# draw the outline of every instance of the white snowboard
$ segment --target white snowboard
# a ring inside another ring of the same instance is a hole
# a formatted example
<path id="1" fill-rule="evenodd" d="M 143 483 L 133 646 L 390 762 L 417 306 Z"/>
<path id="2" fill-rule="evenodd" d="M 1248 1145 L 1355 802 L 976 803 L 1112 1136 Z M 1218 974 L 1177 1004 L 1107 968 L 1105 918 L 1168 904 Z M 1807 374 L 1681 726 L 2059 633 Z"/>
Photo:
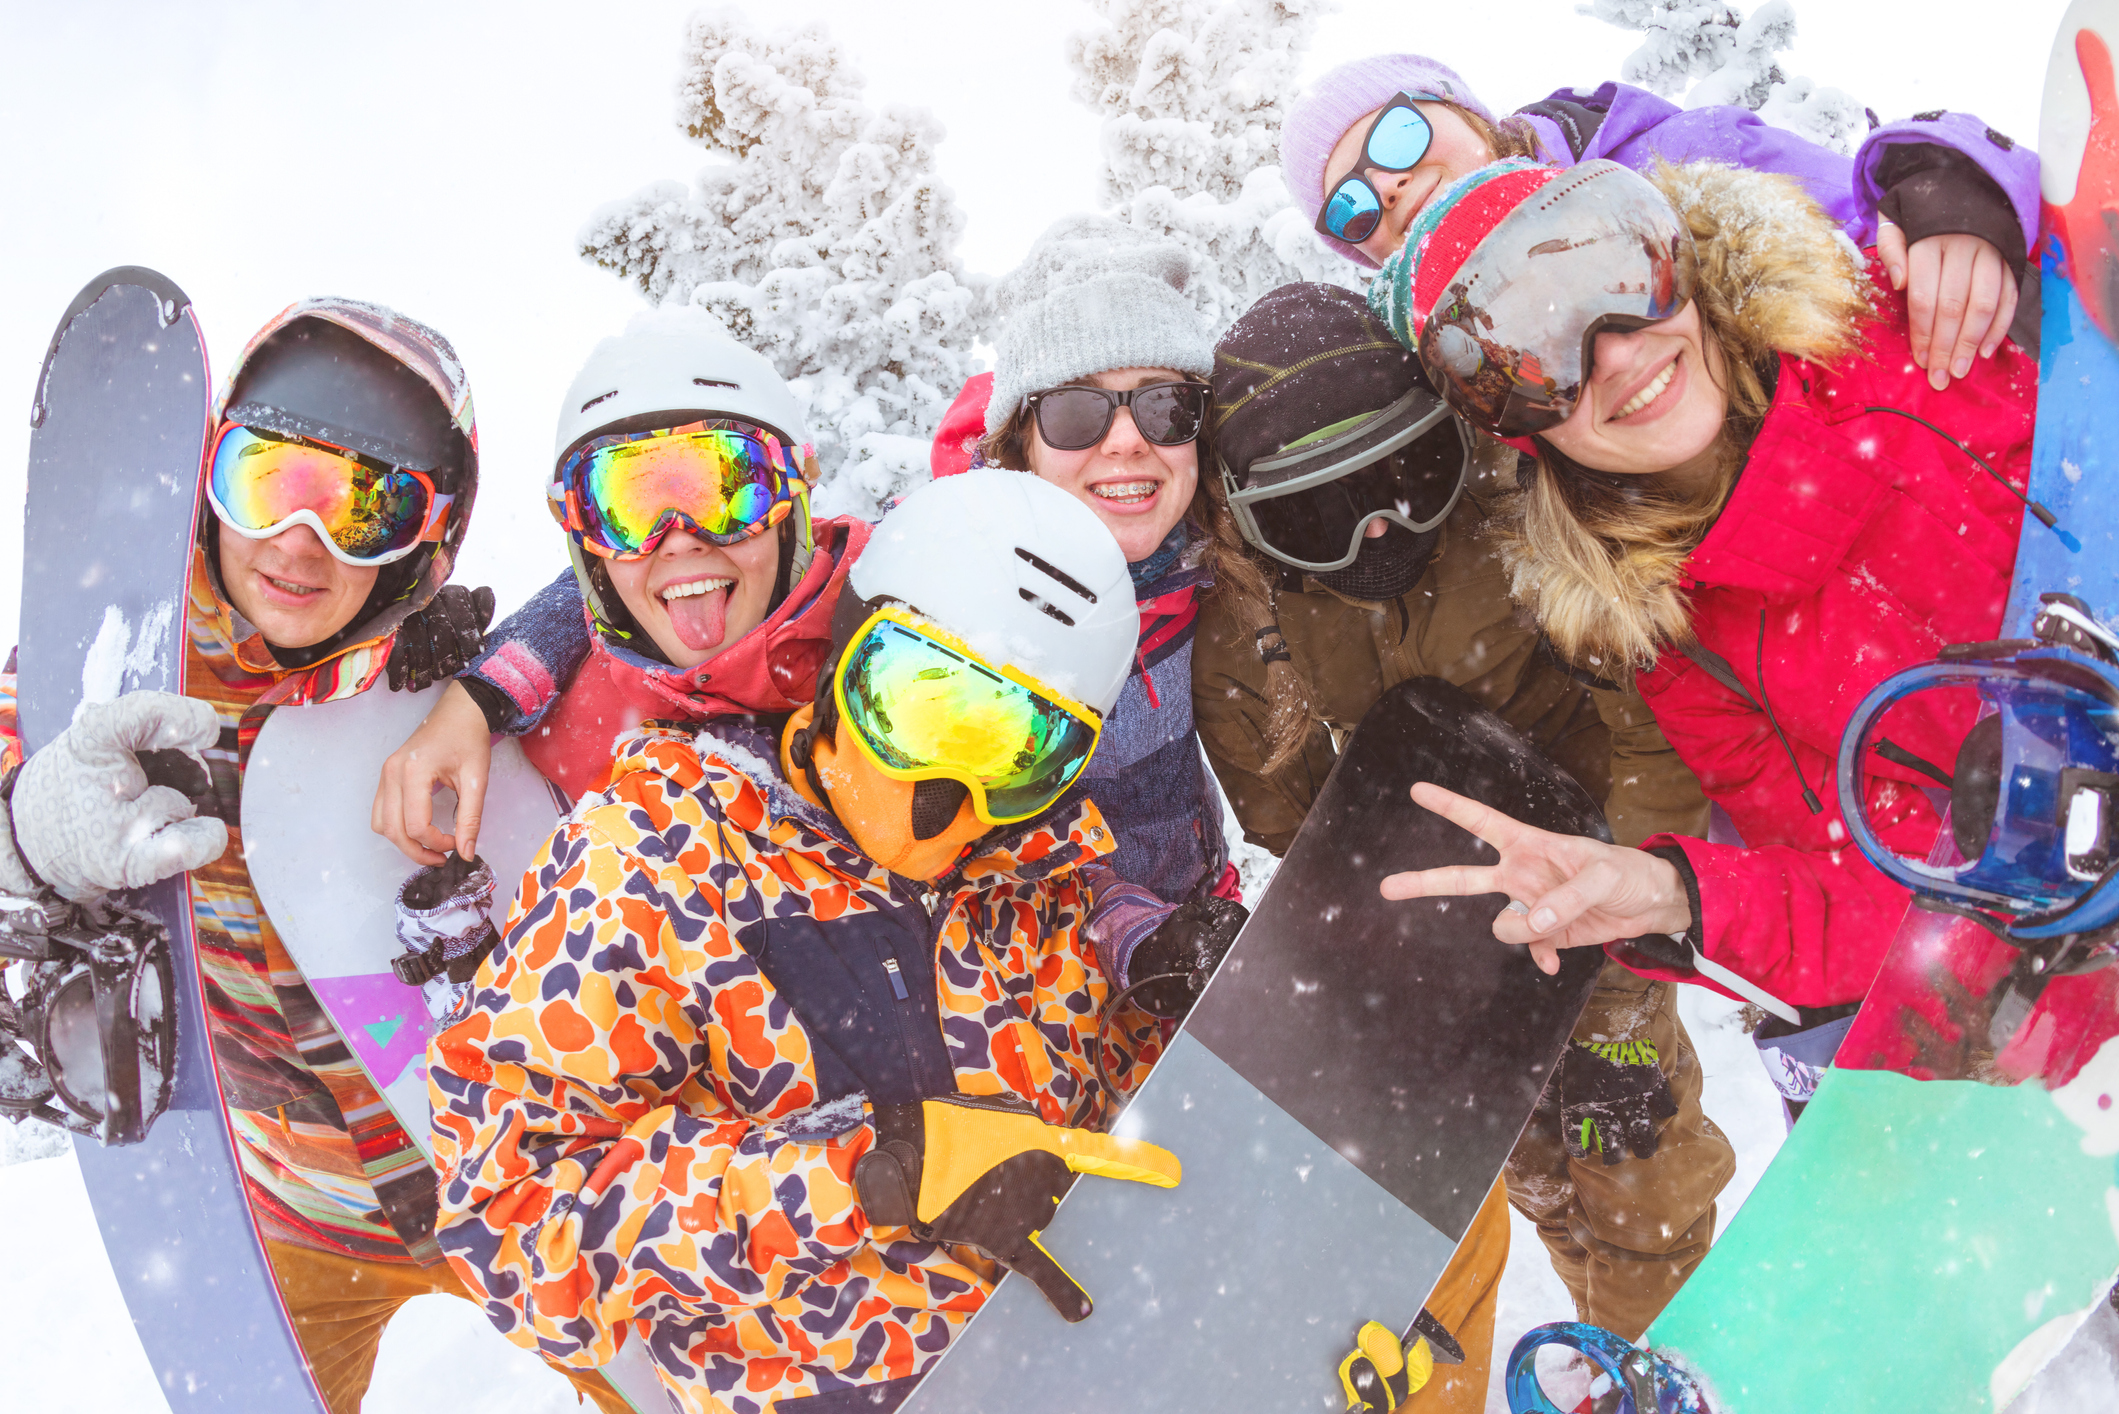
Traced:
<path id="1" fill-rule="evenodd" d="M 378 687 L 341 702 L 274 710 L 255 740 L 243 782 L 242 821 L 247 863 L 261 903 L 293 960 L 408 1134 L 432 1158 L 425 1059 L 427 1043 L 436 1030 L 418 989 L 399 982 L 389 964 L 402 950 L 395 937 L 395 894 L 417 867 L 370 827 L 370 810 L 383 762 L 424 718 L 442 689 L 396 694 Z M 564 810 L 560 800 L 511 738 L 495 746 L 478 849 L 499 882 L 491 910 L 496 927 L 503 924 L 522 872 L 552 833 Z M 452 830 L 456 796 L 445 789 L 434 799 L 437 828 Z"/>

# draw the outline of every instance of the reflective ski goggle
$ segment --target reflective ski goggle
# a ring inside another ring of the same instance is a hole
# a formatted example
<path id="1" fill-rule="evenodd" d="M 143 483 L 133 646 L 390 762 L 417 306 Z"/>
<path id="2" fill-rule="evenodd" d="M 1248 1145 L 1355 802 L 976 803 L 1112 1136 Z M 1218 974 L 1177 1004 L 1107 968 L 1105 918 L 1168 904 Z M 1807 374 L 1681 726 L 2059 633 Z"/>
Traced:
<path id="1" fill-rule="evenodd" d="M 114 1146 L 139 1142 L 170 1101 L 176 1062 L 175 993 L 168 933 L 156 919 L 106 902 L 94 906 L 36 905 L 11 911 L 0 924 L 0 966 L 11 958 L 21 983 L 19 997 L 0 986 L 0 1116 L 37 1119 Z"/>
<path id="2" fill-rule="evenodd" d="M 1174 446 L 1195 441 L 1204 422 L 1210 391 L 1206 384 L 1184 381 L 1151 384 L 1124 392 L 1079 384 L 1033 392 L 1024 399 L 1035 417 L 1040 436 L 1049 448 L 1065 451 L 1083 450 L 1100 444 L 1114 422 L 1118 407 L 1127 407 L 1142 438 L 1155 445 Z"/>
<path id="3" fill-rule="evenodd" d="M 1295 568 L 1313 572 L 1335 571 L 1353 563 L 1361 550 L 1368 525 L 1381 519 L 1420 534 L 1441 525 L 1456 505 L 1465 484 L 1472 447 L 1460 423 L 1434 394 L 1417 386 L 1387 408 L 1269 458 L 1252 461 L 1242 487 L 1225 463 L 1222 472 L 1230 508 L 1240 532 L 1249 543 Z"/>
<path id="4" fill-rule="evenodd" d="M 1694 264 L 1690 231 L 1658 190 L 1638 173 L 1599 159 L 1573 167 L 1516 207 L 1472 251 L 1420 324 L 1419 355 L 1428 373 L 1451 406 L 1477 427 L 1500 437 L 1523 437 L 1557 426 L 1571 416 L 1592 367 L 1595 339 L 1601 331 L 1638 329 L 1675 316 L 1693 298 Z"/>
<path id="5" fill-rule="evenodd" d="M 637 559 L 652 553 L 666 533 L 676 527 L 717 545 L 732 545 L 754 537 L 784 520 L 807 493 L 798 450 L 763 428 L 717 420 L 697 422 L 671 429 L 597 437 L 572 450 L 562 462 L 547 499 L 555 518 L 593 553 L 615 561 Z"/>
<path id="6" fill-rule="evenodd" d="M 991 826 L 1030 818 L 1054 804 L 1083 772 L 1100 738 L 1100 716 L 1092 708 L 1054 692 L 1010 666 L 994 667 L 962 641 L 903 607 L 887 604 L 868 617 L 849 641 L 833 679 L 837 708 L 863 754 L 884 776 L 901 781 L 951 778 L 968 788 L 977 818 Z"/>
<path id="7" fill-rule="evenodd" d="M 1400 92 L 1376 115 L 1364 139 L 1361 158 L 1355 169 L 1328 191 L 1314 227 L 1322 234 L 1356 246 L 1373 234 L 1381 218 L 1383 204 L 1379 194 L 1364 174 L 1369 171 L 1404 172 L 1418 165 L 1432 144 L 1433 127 L 1414 104 L 1418 101 L 1438 101 L 1434 95 Z"/>
<path id="8" fill-rule="evenodd" d="M 454 495 L 437 493 L 428 474 L 393 465 L 319 441 L 230 423 L 216 440 L 208 483 L 208 500 L 220 521 L 248 539 L 270 539 L 297 522 L 311 526 L 335 558 L 352 566 L 375 566 L 394 562 L 424 543 L 441 541 Z"/>
<path id="9" fill-rule="evenodd" d="M 1928 906 L 1973 917 L 2019 947 L 2071 935 L 2100 935 L 2119 927 L 2119 666 L 2073 648 L 2015 643 L 1973 646 L 1995 651 L 1992 657 L 1955 656 L 1909 669 L 1881 683 L 1856 708 L 1843 738 L 1838 769 L 1842 810 L 1855 843 L 1877 868 Z M 1867 817 L 1861 765 L 1871 753 L 1900 760 L 1879 728 L 1886 710 L 1925 691 L 1974 688 L 1990 711 L 1969 730 L 1947 779 L 1956 862 L 1920 861 L 1896 855 L 1878 839 Z"/>

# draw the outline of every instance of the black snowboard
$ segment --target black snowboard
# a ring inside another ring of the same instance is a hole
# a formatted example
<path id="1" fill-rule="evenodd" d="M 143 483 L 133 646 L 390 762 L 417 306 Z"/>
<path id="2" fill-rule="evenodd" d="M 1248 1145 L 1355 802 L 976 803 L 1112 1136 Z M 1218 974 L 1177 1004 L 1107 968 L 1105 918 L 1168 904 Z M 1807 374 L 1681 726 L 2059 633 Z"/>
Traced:
<path id="1" fill-rule="evenodd" d="M 27 499 L 18 691 L 24 748 L 35 753 L 65 729 L 84 694 L 101 701 L 137 689 L 182 691 L 185 592 L 212 400 L 204 347 L 188 298 L 154 270 L 123 266 L 91 280 L 65 312 L 44 361 L 34 399 Z M 76 1153 L 110 1262 L 151 1365 L 173 1410 L 322 1410 L 269 1273 L 246 1199 L 212 1065 L 184 875 L 123 897 L 167 925 L 174 948 L 177 1060 L 170 1106 L 137 1145 L 105 1148 L 92 1139 L 76 1139 Z"/>
<path id="2" fill-rule="evenodd" d="M 904 1407 L 923 1414 L 1006 1409 L 1023 1414 L 1079 1414 L 1116 1409 L 1336 1410 L 1343 1407 L 1335 1367 L 1364 1320 L 1408 1326 L 1500 1172 L 1592 989 L 1603 958 L 1595 949 L 1569 950 L 1554 978 L 1490 934 L 1501 896 L 1389 903 L 1376 890 L 1387 873 L 1495 859 L 1490 847 L 1409 800 L 1410 785 L 1428 779 L 1547 830 L 1610 837 L 1593 800 L 1510 728 L 1451 686 L 1426 678 L 1390 690 L 1364 718 L 1233 950 L 1116 1129 L 1173 1150 L 1185 1169 L 1174 1191 L 1090 1178 L 1077 1182 L 1045 1235 L 1045 1244 L 1091 1294 L 1095 1313 L 1076 1326 L 1062 1321 L 1027 1281 L 1009 1277 Z"/>

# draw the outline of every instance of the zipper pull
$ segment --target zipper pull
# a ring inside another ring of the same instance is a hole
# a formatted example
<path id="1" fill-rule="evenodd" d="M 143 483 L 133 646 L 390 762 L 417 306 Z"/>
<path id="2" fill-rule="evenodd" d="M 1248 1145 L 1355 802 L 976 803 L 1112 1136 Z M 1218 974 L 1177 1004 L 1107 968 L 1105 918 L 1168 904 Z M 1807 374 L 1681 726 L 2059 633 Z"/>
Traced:
<path id="1" fill-rule="evenodd" d="M 899 964 L 895 957 L 885 959 L 883 965 L 889 977 L 896 998 L 901 1001 L 909 1000 L 909 993 L 903 981 Z"/>

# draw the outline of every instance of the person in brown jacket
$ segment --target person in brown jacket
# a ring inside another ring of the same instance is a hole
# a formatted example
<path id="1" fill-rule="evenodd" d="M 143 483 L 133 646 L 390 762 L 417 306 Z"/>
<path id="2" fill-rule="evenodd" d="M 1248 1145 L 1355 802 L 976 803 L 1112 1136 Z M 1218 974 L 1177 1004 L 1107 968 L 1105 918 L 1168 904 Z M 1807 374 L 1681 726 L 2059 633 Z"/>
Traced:
<path id="1" fill-rule="evenodd" d="M 1215 351 L 1213 434 L 1216 584 L 1200 609 L 1193 676 L 1195 717 L 1204 748 L 1249 840 L 1279 855 L 1290 845 L 1346 738 L 1385 690 L 1415 676 L 1446 679 L 1504 719 L 1602 800 L 1616 840 L 1631 844 L 1659 831 L 1705 835 L 1708 804 L 1636 693 L 1564 668 L 1511 600 L 1508 575 L 1482 532 L 1488 504 L 1514 466 L 1514 451 L 1461 430 L 1412 358 L 1349 290 L 1299 283 L 1269 293 L 1229 330 Z M 1701 1109 L 1701 1065 L 1678 1018 L 1674 985 L 1643 978 L 1608 963 L 1565 1056 L 1504 1172 L 1508 1201 L 1537 1227 L 1582 1319 L 1637 1338 L 1706 1253 L 1715 1226 L 1715 1197 L 1734 1173 L 1733 1147 Z M 1508 1246 L 1498 1204 L 1488 1204 L 1452 1266 L 1477 1265 L 1443 1281 L 1429 1307 L 1466 1348 L 1466 1364 L 1444 1367 L 1402 1409 L 1482 1409 L 1496 1293 Z"/>

